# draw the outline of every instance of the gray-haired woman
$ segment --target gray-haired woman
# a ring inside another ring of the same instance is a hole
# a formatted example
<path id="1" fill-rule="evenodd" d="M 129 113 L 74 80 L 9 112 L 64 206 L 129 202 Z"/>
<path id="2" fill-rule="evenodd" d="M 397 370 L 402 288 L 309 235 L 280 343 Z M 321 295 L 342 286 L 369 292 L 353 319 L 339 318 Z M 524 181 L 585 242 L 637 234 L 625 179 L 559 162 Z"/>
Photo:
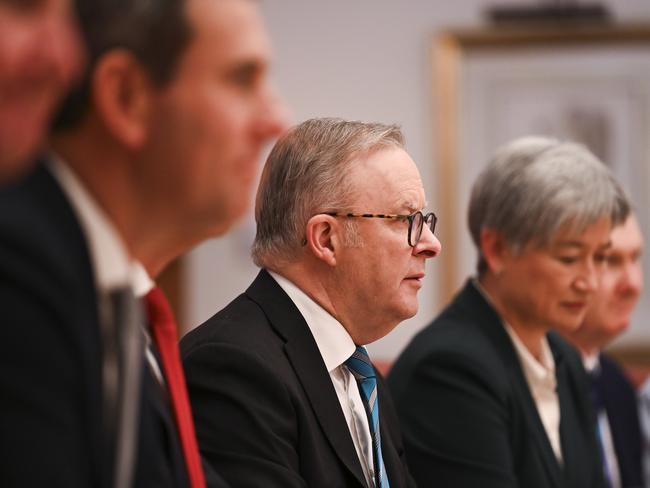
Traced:
<path id="1" fill-rule="evenodd" d="M 410 468 L 419 485 L 461 488 L 588 488 L 605 486 L 586 376 L 577 353 L 551 331 L 572 330 L 579 326 L 594 292 L 612 226 L 622 221 L 629 212 L 629 203 L 606 167 L 582 145 L 529 136 L 515 141 L 502 148 L 474 184 L 469 209 L 469 227 L 479 255 L 477 278 L 470 279 L 446 310 L 414 339 L 396 363 L 389 379 L 402 423 Z"/>

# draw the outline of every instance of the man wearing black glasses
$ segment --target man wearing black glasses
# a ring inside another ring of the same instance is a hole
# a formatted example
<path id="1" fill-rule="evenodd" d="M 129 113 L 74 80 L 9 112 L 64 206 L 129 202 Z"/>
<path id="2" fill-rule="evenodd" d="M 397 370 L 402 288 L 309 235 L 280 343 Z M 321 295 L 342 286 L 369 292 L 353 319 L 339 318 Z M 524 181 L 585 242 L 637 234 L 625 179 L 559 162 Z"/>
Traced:
<path id="1" fill-rule="evenodd" d="M 258 192 L 256 212 L 257 232 L 252 255 L 262 270 L 246 292 L 182 340 L 181 346 L 200 447 L 207 462 L 231 483 L 240 486 L 291 487 L 394 487 L 414 486 L 405 466 L 401 437 L 381 376 L 375 373 L 364 346 L 387 335 L 397 324 L 418 312 L 417 294 L 425 274 L 425 261 L 439 254 L 441 245 L 434 235 L 436 216 L 422 211 L 427 201 L 416 165 L 404 150 L 402 132 L 395 126 L 314 118 L 297 126 L 277 143 L 267 161 Z"/>

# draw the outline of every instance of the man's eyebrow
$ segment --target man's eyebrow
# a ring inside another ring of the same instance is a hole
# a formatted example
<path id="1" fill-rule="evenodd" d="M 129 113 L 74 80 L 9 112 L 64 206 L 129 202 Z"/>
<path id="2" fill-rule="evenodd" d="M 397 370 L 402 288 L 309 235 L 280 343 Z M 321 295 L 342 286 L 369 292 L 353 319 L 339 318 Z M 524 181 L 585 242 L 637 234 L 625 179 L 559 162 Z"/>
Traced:
<path id="1" fill-rule="evenodd" d="M 585 244 L 579 241 L 566 240 L 564 241 L 558 241 L 556 244 L 557 247 L 576 247 L 580 248 L 585 247 Z"/>
<path id="2" fill-rule="evenodd" d="M 582 248 L 587 247 L 587 244 L 583 242 L 575 240 L 562 240 L 564 241 L 559 241 L 554 244 L 558 247 L 569 247 Z M 609 241 L 598 244 L 598 248 L 609 248 L 611 245 L 611 241 Z"/>
<path id="3" fill-rule="evenodd" d="M 402 200 L 399 204 L 399 208 L 401 209 L 402 208 L 407 209 L 408 213 L 413 213 L 427 207 L 429 203 L 425 201 L 424 206 L 425 207 L 421 207 L 418 205 L 412 200 Z"/>

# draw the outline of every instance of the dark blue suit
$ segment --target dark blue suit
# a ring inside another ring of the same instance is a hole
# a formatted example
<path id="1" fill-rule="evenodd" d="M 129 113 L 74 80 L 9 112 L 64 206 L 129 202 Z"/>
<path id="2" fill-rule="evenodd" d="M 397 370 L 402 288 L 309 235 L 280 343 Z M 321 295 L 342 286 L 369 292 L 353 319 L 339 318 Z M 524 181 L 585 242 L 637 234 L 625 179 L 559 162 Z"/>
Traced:
<path id="1" fill-rule="evenodd" d="M 595 376 L 594 385 L 599 391 L 607 416 L 612 436 L 623 488 L 636 488 L 643 487 L 642 460 L 642 444 L 636 391 L 627 378 L 617 363 L 605 354 L 600 354 L 600 374 Z"/>

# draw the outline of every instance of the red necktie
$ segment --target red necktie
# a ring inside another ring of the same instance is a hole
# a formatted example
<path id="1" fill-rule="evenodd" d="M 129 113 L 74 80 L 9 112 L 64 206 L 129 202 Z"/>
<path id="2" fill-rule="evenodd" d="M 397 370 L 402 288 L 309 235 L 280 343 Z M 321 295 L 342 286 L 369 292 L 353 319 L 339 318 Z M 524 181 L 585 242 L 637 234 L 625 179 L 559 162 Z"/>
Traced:
<path id="1" fill-rule="evenodd" d="M 169 392 L 184 456 L 192 488 L 205 488 L 206 485 L 197 442 L 193 420 L 190 408 L 185 378 L 181 363 L 176 325 L 168 301 L 160 288 L 154 287 L 146 296 L 147 309 L 155 342 L 157 346 Z"/>

